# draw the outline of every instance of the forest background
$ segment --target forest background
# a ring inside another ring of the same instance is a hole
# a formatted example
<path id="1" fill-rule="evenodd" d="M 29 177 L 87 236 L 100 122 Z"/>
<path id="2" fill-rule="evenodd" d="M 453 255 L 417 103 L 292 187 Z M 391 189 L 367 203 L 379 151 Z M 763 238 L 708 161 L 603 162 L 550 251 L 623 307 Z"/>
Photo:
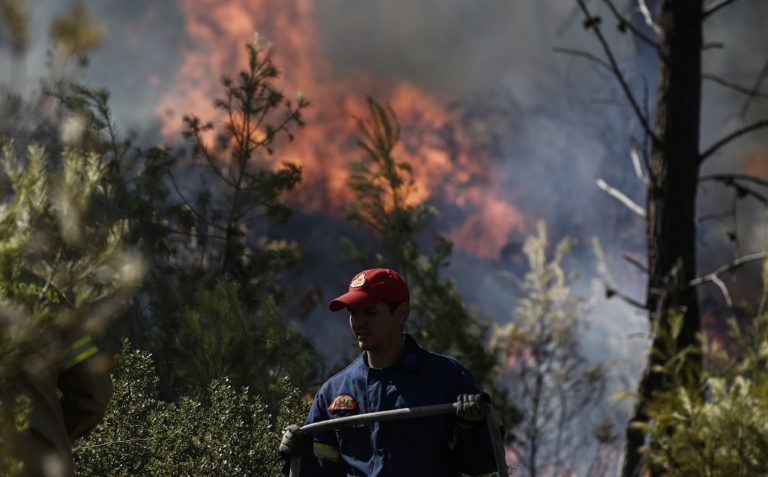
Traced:
<path id="1" fill-rule="evenodd" d="M 597 46 L 583 27 L 578 4 L 523 6 L 496 1 L 480 5 L 456 1 L 442 9 L 441 27 L 428 26 L 429 2 L 396 9 L 363 8 L 344 1 L 247 5 L 243 2 L 173 3 L 163 15 L 153 5 L 48 5 L 9 1 L 3 4 L 6 86 L 3 129 L 8 164 L 20 164 L 21 175 L 6 167 L 7 214 L 32 209 L 41 219 L 25 229 L 6 220 L 6 301 L 15 305 L 11 323 L 31 323 L 25 348 L 10 340 L 5 368 L 12 375 L 48 326 L 57 326 L 61 303 L 28 304 L 49 290 L 58 269 L 73 263 L 86 285 L 70 278 L 74 325 L 100 330 L 103 347 L 116 353 L 124 336 L 130 340 L 117 359 L 115 406 L 103 427 L 75 448 L 83 475 L 203 472 L 237 474 L 270 474 L 280 465 L 273 451 L 283 424 L 302 420 L 302 398 L 355 353 L 342 318 L 326 313 L 324 305 L 360 267 L 387 264 L 402 271 L 415 291 L 412 330 L 426 347 L 459 356 L 493 393 L 510 429 L 509 460 L 519 462 L 521 475 L 616 472 L 631 402 L 607 400 L 618 391 L 636 390 L 651 336 L 647 315 L 616 297 L 641 297 L 645 277 L 632 263 L 645 261 L 643 219 L 595 184 L 598 178 L 642 204 L 645 186 L 634 168 L 632 133 L 639 129 L 616 81 L 582 54 Z M 706 24 L 713 43 L 704 63 L 721 81 L 706 81 L 702 137 L 706 144 L 753 118 L 764 118 L 765 34 L 759 26 L 763 4 L 744 1 L 723 9 Z M 699 269 L 707 272 L 746 254 L 766 250 L 765 206 L 758 189 L 713 184 L 700 187 L 698 246 Z M 731 316 L 746 328 L 763 308 L 759 261 L 726 276 L 731 305 L 711 282 L 700 288 L 703 322 L 711 337 L 725 339 Z M 634 90 L 650 104 L 658 62 L 640 40 L 609 25 L 604 27 Z M 765 181 L 768 167 L 764 137 L 757 131 L 730 144 L 705 165 L 708 173 L 748 173 Z M 653 32 L 639 6 L 658 9 L 653 1 L 620 5 L 635 27 Z M 733 372 L 723 393 L 746 392 Z M 746 84 L 747 96 L 721 82 Z M 75 181 L 66 174 L 67 165 L 83 174 Z M 43 145 L 48 153 L 28 151 L 29 144 Z M 104 264 L 119 272 L 105 279 Z M 51 165 L 36 170 L 34 157 Z"/>

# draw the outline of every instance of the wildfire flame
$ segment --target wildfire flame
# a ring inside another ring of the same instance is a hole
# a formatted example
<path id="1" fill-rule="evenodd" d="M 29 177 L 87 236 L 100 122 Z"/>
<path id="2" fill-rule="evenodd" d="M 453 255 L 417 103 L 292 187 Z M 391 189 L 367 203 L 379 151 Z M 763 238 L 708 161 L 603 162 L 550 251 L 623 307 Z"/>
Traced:
<path id="1" fill-rule="evenodd" d="M 335 78 L 327 60 L 317 42 L 319 35 L 315 21 L 313 0 L 285 0 L 278 2 L 263 0 L 177 0 L 185 19 L 185 28 L 194 45 L 181 52 L 183 59 L 173 87 L 161 100 L 156 111 L 161 117 L 171 111 L 194 114 L 205 121 L 218 119 L 220 115 L 213 107 L 212 100 L 220 94 L 219 76 L 239 71 L 247 60 L 243 45 L 251 40 L 255 30 L 274 41 L 274 60 L 282 72 L 280 81 L 283 91 L 302 91 L 312 104 L 305 112 L 306 128 L 297 134 L 297 141 L 279 150 L 279 158 L 302 164 L 304 181 L 296 195 L 303 205 L 339 216 L 352 197 L 346 184 L 352 162 L 363 159 L 362 152 L 354 145 L 358 134 L 356 120 L 368 116 L 364 92 L 375 92 L 376 100 L 391 105 L 401 123 L 402 141 L 394 153 L 411 163 L 417 185 L 410 200 L 420 202 L 435 199 L 454 205 L 465 212 L 464 222 L 445 232 L 461 250 L 483 258 L 496 258 L 511 234 L 524 232 L 528 221 L 515 205 L 501 199 L 500 186 L 489 172 L 485 158 L 472 152 L 472 141 L 457 115 L 444 106 L 448 99 L 422 90 L 404 81 L 384 84 L 368 74 L 356 74 L 352 77 Z M 165 121 L 163 131 L 166 137 L 178 137 L 180 121 Z"/>
<path id="2" fill-rule="evenodd" d="M 747 153 L 745 164 L 745 169 L 746 173 L 763 180 L 768 180 L 768 148 L 761 146 L 756 146 Z"/>

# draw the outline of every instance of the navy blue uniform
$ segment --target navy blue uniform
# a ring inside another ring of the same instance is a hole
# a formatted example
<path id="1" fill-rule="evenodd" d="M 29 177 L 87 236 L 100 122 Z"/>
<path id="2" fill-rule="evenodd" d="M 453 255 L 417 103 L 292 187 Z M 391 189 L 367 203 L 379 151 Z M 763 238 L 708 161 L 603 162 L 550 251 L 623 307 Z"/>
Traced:
<path id="1" fill-rule="evenodd" d="M 374 423 L 316 434 L 314 444 L 315 459 L 304 459 L 301 476 L 322 477 L 359 476 L 384 477 L 432 477 L 455 476 L 462 472 L 469 474 L 489 473 L 495 471 L 495 461 L 487 427 L 483 423 L 472 429 L 457 427 L 455 415 L 438 416 Z M 321 388 L 315 398 L 306 421 L 307 424 L 352 415 L 394 409 L 455 402 L 458 395 L 463 393 L 480 394 L 479 388 L 465 368 L 455 359 L 423 350 L 409 335 L 405 335 L 405 347 L 400 359 L 393 365 L 383 369 L 369 368 L 364 353 L 345 369 L 328 380 Z"/>

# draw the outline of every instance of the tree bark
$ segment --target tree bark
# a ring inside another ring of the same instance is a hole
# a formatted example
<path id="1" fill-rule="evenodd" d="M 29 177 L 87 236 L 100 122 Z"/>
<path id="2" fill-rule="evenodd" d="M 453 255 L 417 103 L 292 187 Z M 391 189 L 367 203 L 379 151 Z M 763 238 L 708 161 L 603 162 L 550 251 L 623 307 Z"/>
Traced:
<path id="1" fill-rule="evenodd" d="M 696 277 L 695 250 L 695 210 L 699 168 L 699 143 L 701 88 L 702 0 L 661 0 L 659 23 L 661 30 L 659 72 L 656 101 L 656 112 L 653 129 L 656 137 L 652 147 L 650 166 L 650 182 L 647 200 L 648 279 L 646 299 L 653 336 L 652 350 L 639 385 L 640 400 L 636 405 L 633 421 L 648 422 L 644 407 L 645 401 L 667 386 L 660 373 L 654 371 L 654 366 L 662 362 L 656 352 L 670 353 L 657 330 L 669 330 L 669 317 L 676 312 L 683 316 L 683 324 L 675 346 L 678 351 L 688 346 L 696 346 L 697 335 L 701 328 L 696 291 L 688 283 Z M 629 477 L 639 476 L 643 466 L 639 451 L 645 440 L 644 432 L 627 427 L 625 453 L 622 476 Z M 701 363 L 700 353 L 691 355 L 694 372 L 686 384 L 695 386 Z M 652 469 L 648 469 L 652 476 L 660 475 Z"/>

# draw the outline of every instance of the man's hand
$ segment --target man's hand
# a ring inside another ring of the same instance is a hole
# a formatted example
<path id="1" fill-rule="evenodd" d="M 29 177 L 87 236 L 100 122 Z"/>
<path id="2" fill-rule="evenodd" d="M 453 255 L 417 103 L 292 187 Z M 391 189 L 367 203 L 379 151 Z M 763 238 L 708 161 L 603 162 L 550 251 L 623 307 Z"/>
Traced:
<path id="1" fill-rule="evenodd" d="M 460 427 L 468 428 L 476 426 L 485 420 L 485 403 L 487 399 L 487 395 L 479 394 L 461 394 L 457 396 L 456 411 L 457 421 Z"/>
<path id="2" fill-rule="evenodd" d="M 291 425 L 286 428 L 279 447 L 279 453 L 287 462 L 293 456 L 309 457 L 313 451 L 313 440 L 312 436 L 309 432 L 303 431 L 296 425 Z"/>

